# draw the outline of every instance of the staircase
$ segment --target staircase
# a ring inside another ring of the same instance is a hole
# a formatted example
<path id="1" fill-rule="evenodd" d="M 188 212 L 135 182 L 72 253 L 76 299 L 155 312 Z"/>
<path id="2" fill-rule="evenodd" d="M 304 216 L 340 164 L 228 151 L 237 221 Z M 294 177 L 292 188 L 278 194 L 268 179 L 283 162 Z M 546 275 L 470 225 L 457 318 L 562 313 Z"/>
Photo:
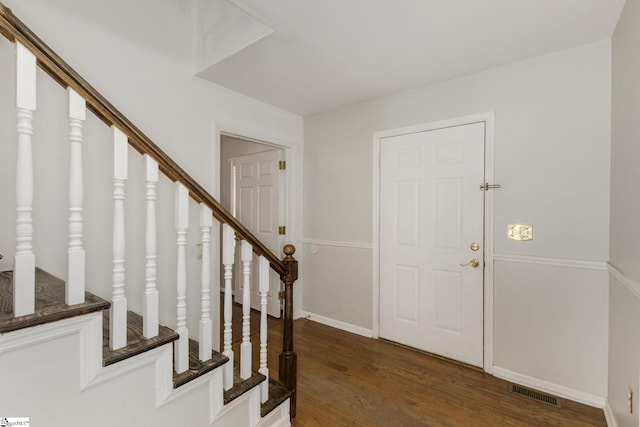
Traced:
<path id="1" fill-rule="evenodd" d="M 16 171 L 12 182 L 3 182 L 4 189 L 16 186 L 15 202 L 6 194 L 0 209 L 3 219 L 15 215 L 15 224 L 0 223 L 0 227 L 15 230 L 15 248 L 0 240 L 10 271 L 0 271 L 0 417 L 28 417 L 33 425 L 98 426 L 106 425 L 265 426 L 288 426 L 295 413 L 297 355 L 293 350 L 293 286 L 298 274 L 294 247 L 286 244 L 282 261 L 218 203 L 214 198 L 0 2 L 0 32 L 13 47 L 0 37 L 0 61 L 15 60 L 16 80 L 10 83 L 15 94 L 17 125 L 11 139 L 0 138 L 0 169 Z M 267 345 L 267 300 L 278 296 L 269 294 L 270 268 L 279 274 L 283 283 L 282 353 Z M 40 147 L 37 133 L 39 117 L 63 117 L 59 110 L 66 111 L 66 147 Z M 235 263 L 242 265 L 243 302 L 241 335 L 232 331 L 232 284 Z M 42 102 L 49 107 L 59 102 L 55 111 L 37 109 L 37 85 L 58 84 L 66 91 L 59 98 Z M 252 325 L 250 303 L 252 274 L 257 274 L 261 309 Z M 42 169 L 38 167 L 39 149 L 70 154 L 64 161 L 50 159 Z M 54 220 L 63 207 L 68 220 L 63 226 Z M 108 141 L 85 140 L 85 133 L 98 136 Z M 57 177 L 65 175 L 66 185 L 55 185 Z M 252 330 L 260 330 L 258 342 L 252 342 Z M 278 376 L 270 375 L 278 358 Z"/>

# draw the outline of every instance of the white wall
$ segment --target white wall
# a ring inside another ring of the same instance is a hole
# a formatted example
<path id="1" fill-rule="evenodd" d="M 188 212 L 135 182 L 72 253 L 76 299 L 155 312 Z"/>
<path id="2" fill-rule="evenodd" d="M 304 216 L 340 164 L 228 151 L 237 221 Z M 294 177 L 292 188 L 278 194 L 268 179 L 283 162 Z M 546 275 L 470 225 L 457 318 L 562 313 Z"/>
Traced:
<path id="1" fill-rule="evenodd" d="M 503 186 L 495 192 L 495 254 L 503 259 L 495 265 L 494 321 L 496 325 L 494 350 L 495 366 L 529 379 L 543 381 L 587 394 L 585 399 L 602 403 L 606 394 L 607 347 L 607 283 L 604 263 L 608 260 L 610 89 L 610 41 L 603 40 L 459 78 L 328 111 L 305 119 L 305 166 L 304 231 L 305 236 L 303 310 L 360 328 L 372 329 L 371 241 L 372 229 L 372 136 L 374 132 L 490 111 L 495 111 L 495 182 Z M 522 222 L 534 225 L 535 240 L 524 243 L 506 239 L 506 224 Z M 521 345 L 534 329 L 536 341 Z M 309 249 L 315 242 L 319 251 L 314 256 Z M 338 303 L 347 298 L 350 304 Z M 519 338 L 515 345 L 509 340 Z"/>
<path id="2" fill-rule="evenodd" d="M 640 261 L 640 224 L 637 219 L 640 212 L 640 169 L 638 165 L 640 158 L 640 64 L 640 29 L 637 24 L 640 17 L 640 0 L 627 0 L 623 12 L 612 39 L 612 138 L 611 171 L 611 252 L 610 261 L 614 269 L 610 282 L 609 372 L 608 400 L 619 427 L 638 426 L 638 394 L 640 390 L 639 376 L 640 372 L 640 341 L 637 330 L 640 320 Z M 627 390 L 630 385 L 634 391 L 634 414 L 629 413 L 627 402 Z"/>
<path id="3" fill-rule="evenodd" d="M 190 52 L 191 14 L 179 2 L 145 3 L 148 9 L 128 6 L 128 2 L 102 3 L 94 9 L 76 0 L 22 2 L 9 0 L 4 3 L 108 99 L 209 191 L 215 194 L 219 176 L 219 159 L 214 149 L 219 130 L 241 130 L 244 135 L 271 141 L 289 147 L 301 157 L 303 135 L 301 118 L 195 77 L 186 52 Z M 37 171 L 34 222 L 36 228 L 34 242 L 38 265 L 63 279 L 66 275 L 68 139 L 65 93 L 39 69 L 38 80 L 39 99 L 35 122 L 34 147 L 34 163 Z M 104 297 L 110 297 L 112 204 L 110 131 L 97 119 L 89 114 L 85 131 L 85 247 L 87 251 L 87 283 L 90 290 Z M 5 196 L 0 213 L 0 250 L 8 254 L 0 268 L 10 268 L 15 238 L 15 208 L 13 191 L 15 180 L 14 46 L 2 37 L 0 43 L 0 139 L 1 143 L 0 170 Z M 144 280 L 144 187 L 141 156 L 130 150 L 129 182 L 127 188 L 127 295 L 131 309 L 141 312 Z M 173 229 L 173 187 L 166 178 L 159 183 L 158 212 L 158 271 L 161 296 L 161 323 L 175 327 L 175 233 Z M 199 272 L 196 246 L 199 240 L 198 213 L 195 203 L 190 204 L 191 227 L 188 234 L 189 306 L 189 325 L 191 334 L 197 334 L 200 295 Z M 165 32 L 183 34 L 185 43 L 168 52 L 142 36 Z M 120 22 L 113 20 L 111 14 L 127 10 Z M 145 12 L 138 23 L 129 13 Z M 148 11 L 155 3 L 158 10 L 151 15 Z"/>

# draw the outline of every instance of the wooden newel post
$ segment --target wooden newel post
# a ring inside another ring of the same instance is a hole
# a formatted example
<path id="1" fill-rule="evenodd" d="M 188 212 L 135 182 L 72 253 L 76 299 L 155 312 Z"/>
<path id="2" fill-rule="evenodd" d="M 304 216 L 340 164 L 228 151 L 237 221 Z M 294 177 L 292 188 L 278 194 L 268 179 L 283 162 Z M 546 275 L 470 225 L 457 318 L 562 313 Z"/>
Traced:
<path id="1" fill-rule="evenodd" d="M 293 346 L 293 286 L 298 277 L 298 262 L 294 259 L 295 247 L 289 244 L 284 246 L 283 250 L 286 256 L 283 261 L 286 268 L 286 274 L 281 277 L 285 285 L 284 310 L 283 343 L 283 349 L 279 359 L 279 379 L 282 385 L 293 392 L 290 399 L 290 416 L 292 420 L 296 415 L 296 394 L 297 372 L 297 355 L 294 351 Z"/>

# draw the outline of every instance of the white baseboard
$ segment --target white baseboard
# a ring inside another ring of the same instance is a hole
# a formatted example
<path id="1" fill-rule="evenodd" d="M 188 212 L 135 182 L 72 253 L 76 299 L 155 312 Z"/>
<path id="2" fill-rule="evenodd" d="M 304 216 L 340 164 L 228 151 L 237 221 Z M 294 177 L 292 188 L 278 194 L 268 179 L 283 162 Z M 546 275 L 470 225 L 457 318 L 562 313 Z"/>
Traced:
<path id="1" fill-rule="evenodd" d="M 493 375 L 499 378 L 516 383 L 521 385 L 526 386 L 558 396 L 601 409 L 605 407 L 606 397 L 577 390 L 550 382 L 525 375 L 502 368 L 493 366 Z"/>
<path id="2" fill-rule="evenodd" d="M 352 333 L 366 337 L 371 338 L 373 337 L 373 330 L 365 328 L 323 316 L 317 314 L 304 311 L 300 311 L 300 316 L 319 323 L 339 329 Z"/>
<path id="3" fill-rule="evenodd" d="M 605 401 L 604 413 L 606 421 L 608 427 L 618 427 L 618 423 L 617 422 L 609 401 L 607 398 Z"/>

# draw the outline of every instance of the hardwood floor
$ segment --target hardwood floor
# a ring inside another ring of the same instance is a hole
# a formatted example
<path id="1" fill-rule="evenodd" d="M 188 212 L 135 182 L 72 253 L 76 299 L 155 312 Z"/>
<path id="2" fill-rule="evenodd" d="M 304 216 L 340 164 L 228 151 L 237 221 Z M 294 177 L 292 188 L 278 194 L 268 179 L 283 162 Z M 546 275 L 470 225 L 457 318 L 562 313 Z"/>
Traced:
<path id="1" fill-rule="evenodd" d="M 336 427 L 351 426 L 374 427 L 462 426 L 466 427 L 539 426 L 607 426 L 602 410 L 561 399 L 559 408 L 508 392 L 508 383 L 477 370 L 431 356 L 381 340 L 374 340 L 349 333 L 304 319 L 294 321 L 294 343 L 298 358 L 298 397 L 297 416 L 293 423 L 293 427 Z M 278 356 L 282 347 L 282 329 L 280 320 L 269 318 L 268 329 L 268 360 L 271 376 L 277 378 Z M 259 341 L 258 312 L 251 312 L 251 334 L 254 368 L 258 366 Z M 241 308 L 234 305 L 234 344 L 235 358 L 239 358 L 239 343 L 241 336 Z"/>
<path id="2" fill-rule="evenodd" d="M 539 402 L 508 392 L 508 383 L 476 370 L 430 356 L 383 341 L 370 339 L 351 334 L 307 320 L 302 319 L 294 322 L 295 348 L 298 354 L 298 401 L 297 416 L 293 423 L 294 427 L 330 427 L 353 426 L 377 427 L 442 426 L 606 426 L 603 411 L 562 399 L 560 408 Z M 270 358 L 281 342 L 280 328 L 272 323 L 269 329 Z M 277 359 L 269 361 L 272 371 L 276 375 Z"/>

